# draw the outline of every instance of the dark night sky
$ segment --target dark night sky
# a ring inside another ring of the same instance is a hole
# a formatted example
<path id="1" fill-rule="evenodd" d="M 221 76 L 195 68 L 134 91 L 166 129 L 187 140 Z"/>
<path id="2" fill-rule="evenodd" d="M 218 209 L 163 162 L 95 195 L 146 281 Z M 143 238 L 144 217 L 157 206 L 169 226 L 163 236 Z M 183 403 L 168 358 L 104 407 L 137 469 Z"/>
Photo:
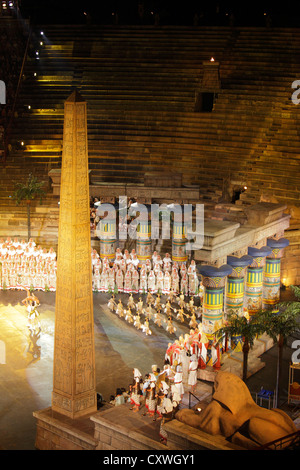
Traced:
<path id="1" fill-rule="evenodd" d="M 277 2 L 266 0 L 248 2 L 244 1 L 226 0 L 222 1 L 212 0 L 205 1 L 185 0 L 181 2 L 168 0 L 144 0 L 145 14 L 144 23 L 153 24 L 153 17 L 151 11 L 160 13 L 160 24 L 193 24 L 193 13 L 202 11 L 205 16 L 205 24 L 226 24 L 226 13 L 234 13 L 237 25 L 257 26 L 264 25 L 264 12 L 271 14 L 273 26 L 289 26 L 298 27 L 300 23 L 300 1 L 288 0 Z M 83 11 L 89 12 L 92 18 L 92 22 L 98 24 L 112 24 L 112 11 L 118 11 L 120 24 L 139 24 L 138 7 L 139 0 L 81 0 L 19 0 L 22 16 L 31 18 L 32 23 L 45 23 L 78 24 L 87 22 Z M 216 8 L 219 4 L 219 20 L 216 19 Z"/>

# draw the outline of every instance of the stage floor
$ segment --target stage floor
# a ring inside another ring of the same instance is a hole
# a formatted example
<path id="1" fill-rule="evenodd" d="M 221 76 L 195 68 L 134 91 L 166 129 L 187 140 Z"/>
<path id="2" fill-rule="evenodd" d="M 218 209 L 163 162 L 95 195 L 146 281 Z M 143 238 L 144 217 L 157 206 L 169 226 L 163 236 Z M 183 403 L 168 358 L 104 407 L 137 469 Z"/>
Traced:
<path id="1" fill-rule="evenodd" d="M 55 293 L 38 291 L 34 292 L 42 304 L 38 307 L 41 329 L 37 335 L 32 335 L 28 327 L 26 307 L 21 302 L 26 296 L 26 291 L 0 291 L 0 344 L 6 348 L 0 355 L 0 449 L 34 449 L 35 433 L 35 422 L 31 412 L 51 406 L 51 396 L 53 385 L 53 356 L 54 334 Z M 110 395 L 114 395 L 117 387 L 123 387 L 127 389 L 133 378 L 133 368 L 137 367 L 143 375 L 151 370 L 151 366 L 155 364 L 162 369 L 165 354 L 168 344 L 176 339 L 175 335 L 170 335 L 166 330 L 166 323 L 160 328 L 150 321 L 151 336 L 148 336 L 110 311 L 107 306 L 111 294 L 94 293 L 94 324 L 97 390 L 105 401 L 110 401 Z M 177 334 L 190 332 L 187 323 L 183 326 L 176 322 Z M 122 294 L 116 298 L 122 298 L 123 304 L 127 304 L 128 295 Z M 1 359 L 5 353 L 5 360 Z"/>
<path id="2" fill-rule="evenodd" d="M 54 321 L 55 305 L 55 293 L 34 291 L 41 303 L 39 307 L 41 329 L 38 335 L 31 335 L 28 327 L 26 307 L 21 302 L 26 296 L 25 291 L 0 291 L 0 450 L 35 450 L 36 421 L 31 413 L 51 406 L 53 371 Z M 166 330 L 166 323 L 160 328 L 150 322 L 152 336 L 147 336 L 109 310 L 106 304 L 112 295 L 94 293 L 94 324 L 97 390 L 107 403 L 118 387 L 123 387 L 127 389 L 133 378 L 133 368 L 137 367 L 143 375 L 151 370 L 152 363 L 162 369 L 165 354 L 168 344 L 176 339 L 175 335 L 170 335 Z M 250 391 L 257 391 L 262 387 L 274 391 L 276 379 L 277 345 L 262 355 L 266 366 L 246 381 Z M 288 365 L 293 351 L 288 345 L 284 353 L 285 364 L 282 377 L 283 395 L 287 395 L 288 377 Z M 177 329 L 176 336 L 189 332 L 188 324 L 181 325 L 178 321 L 173 321 Z M 202 390 L 207 396 L 208 384 L 198 381 L 196 396 L 199 397 Z M 122 294 L 123 306 L 127 303 L 128 295 Z"/>

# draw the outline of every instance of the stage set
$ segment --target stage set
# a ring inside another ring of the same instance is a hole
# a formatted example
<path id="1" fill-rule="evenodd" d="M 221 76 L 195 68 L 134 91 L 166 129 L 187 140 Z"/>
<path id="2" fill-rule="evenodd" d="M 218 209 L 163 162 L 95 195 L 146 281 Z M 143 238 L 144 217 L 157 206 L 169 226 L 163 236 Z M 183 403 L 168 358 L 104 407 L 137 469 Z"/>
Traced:
<path id="1" fill-rule="evenodd" d="M 152 250 L 151 221 L 147 216 L 139 220 L 135 248 L 127 249 L 125 243 L 116 240 L 116 220 L 103 218 L 98 240 L 91 240 L 90 213 L 90 194 L 87 141 L 86 103 L 76 90 L 65 102 L 63 153 L 60 181 L 60 204 L 57 248 L 48 251 L 30 241 L 30 246 L 19 247 L 19 240 L 7 239 L 2 245 L 1 295 L 5 303 L 1 317 L 6 329 L 19 330 L 16 336 L 7 335 L 15 349 L 24 351 L 19 355 L 26 363 L 31 356 L 30 366 L 18 365 L 10 371 L 13 376 L 17 369 L 26 374 L 28 383 L 35 388 L 36 410 L 32 410 L 37 425 L 35 445 L 38 449 L 81 448 L 114 450 L 121 449 L 143 449 L 184 448 L 173 439 L 179 432 L 173 429 L 175 411 L 186 403 L 189 391 L 196 392 L 200 380 L 205 381 L 203 396 L 211 396 L 211 389 L 219 372 L 242 376 L 241 339 L 222 344 L 216 343 L 215 333 L 224 323 L 229 312 L 245 315 L 250 319 L 263 307 L 275 306 L 280 297 L 280 275 L 281 259 L 289 243 L 283 233 L 289 226 L 290 216 L 285 214 L 286 205 L 262 203 L 247 208 L 248 223 L 243 224 L 207 219 L 203 221 L 203 233 L 194 233 L 193 252 L 186 250 L 192 234 L 186 233 L 184 223 L 172 220 L 171 251 Z M 249 376 L 264 366 L 259 357 L 274 344 L 264 335 L 257 339 L 249 360 Z M 112 407 L 98 412 L 99 392 L 107 399 L 123 386 L 129 395 L 124 407 Z M 211 436 L 209 447 L 217 449 L 254 445 L 239 437 L 235 442 Z M 149 385 L 145 392 L 145 417 L 141 412 L 141 397 L 139 390 L 148 372 Z M 202 435 L 197 437 L 197 448 L 208 448 Z M 181 424 L 181 433 L 185 433 L 187 446 L 192 433 Z M 11 349 L 3 337 L 4 356 L 10 357 Z M 149 431 L 149 417 L 155 418 L 155 430 Z M 5 297 L 18 300 L 18 304 L 5 302 Z"/>

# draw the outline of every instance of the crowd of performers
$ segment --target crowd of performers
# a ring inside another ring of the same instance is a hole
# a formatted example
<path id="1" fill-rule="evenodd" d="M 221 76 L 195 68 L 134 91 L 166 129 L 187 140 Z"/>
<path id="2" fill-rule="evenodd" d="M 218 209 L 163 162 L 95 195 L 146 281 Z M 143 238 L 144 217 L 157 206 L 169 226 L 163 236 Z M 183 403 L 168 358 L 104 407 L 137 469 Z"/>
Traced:
<path id="1" fill-rule="evenodd" d="M 196 265 L 193 259 L 188 267 L 185 262 L 180 264 L 173 262 L 169 253 L 166 253 L 163 258 L 154 250 L 151 261 L 149 258 L 139 269 L 139 261 L 134 248 L 130 253 L 125 249 L 123 254 L 121 249 L 117 248 L 113 264 L 111 267 L 107 258 L 101 259 L 96 250 L 93 250 L 92 257 L 93 281 L 93 292 L 110 292 L 139 294 L 154 293 L 168 294 L 172 291 L 176 294 L 182 292 L 186 295 L 198 295 L 199 291 L 199 282 L 196 270 Z"/>
<path id="2" fill-rule="evenodd" d="M 162 303 L 162 299 L 159 293 L 155 296 L 149 291 L 146 298 L 146 305 L 140 296 L 137 302 L 134 299 L 132 293 L 129 294 L 126 306 L 124 305 L 121 298 L 117 302 L 113 294 L 108 303 L 109 309 L 119 317 L 124 319 L 128 323 L 132 325 L 139 330 L 143 331 L 147 335 L 153 334 L 150 325 L 151 321 L 159 327 L 166 325 L 166 330 L 170 335 L 175 334 L 176 328 L 173 323 L 173 320 L 183 323 L 187 323 L 190 328 L 197 329 L 199 324 L 198 320 L 201 315 L 202 311 L 201 305 L 197 307 L 194 303 L 194 296 L 186 303 L 185 296 L 182 291 L 178 296 L 171 290 L 166 298 L 166 303 Z M 173 306 L 176 302 L 176 308 Z"/>
<path id="3" fill-rule="evenodd" d="M 181 365 L 171 365 L 167 359 L 164 362 L 163 370 L 160 370 L 156 365 L 152 365 L 151 372 L 147 373 L 143 376 L 138 368 L 133 368 L 133 382 L 129 387 L 129 391 L 124 393 L 125 398 L 131 405 L 130 409 L 134 412 L 141 412 L 142 416 L 150 417 L 154 421 L 161 420 L 159 433 L 162 443 L 167 444 L 167 434 L 164 428 L 164 424 L 172 419 L 178 410 L 185 391 L 183 383 L 183 373 Z M 190 355 L 189 360 L 188 385 L 193 387 L 197 380 L 195 369 L 196 356 Z M 119 398 L 116 396 L 115 401 Z"/>
<path id="4" fill-rule="evenodd" d="M 52 247 L 48 250 L 37 245 L 31 237 L 27 243 L 25 240 L 11 239 L 9 236 L 6 240 L 0 239 L 0 289 L 4 290 L 8 289 L 56 291 L 56 280 L 57 266 L 56 253 Z"/>

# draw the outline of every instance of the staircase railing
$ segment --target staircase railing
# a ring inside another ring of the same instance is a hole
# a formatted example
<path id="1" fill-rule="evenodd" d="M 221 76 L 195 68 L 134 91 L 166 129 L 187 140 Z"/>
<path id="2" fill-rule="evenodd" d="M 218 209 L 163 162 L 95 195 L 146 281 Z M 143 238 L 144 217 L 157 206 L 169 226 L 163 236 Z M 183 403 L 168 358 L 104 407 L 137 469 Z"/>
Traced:
<path id="1" fill-rule="evenodd" d="M 257 449 L 254 450 L 275 450 L 290 449 L 294 447 L 300 448 L 300 430 L 299 430 L 295 432 L 278 439 L 265 444 Z"/>
<path id="2" fill-rule="evenodd" d="M 21 85 L 24 68 L 26 62 L 28 51 L 29 46 L 32 33 L 32 30 L 29 23 L 29 31 L 25 49 L 19 76 L 18 81 L 11 112 L 9 120 L 4 130 L 4 166 L 5 166 L 7 158 L 8 152 L 8 147 L 10 138 L 11 128 L 12 128 L 15 111 L 17 100 L 19 93 Z"/>

